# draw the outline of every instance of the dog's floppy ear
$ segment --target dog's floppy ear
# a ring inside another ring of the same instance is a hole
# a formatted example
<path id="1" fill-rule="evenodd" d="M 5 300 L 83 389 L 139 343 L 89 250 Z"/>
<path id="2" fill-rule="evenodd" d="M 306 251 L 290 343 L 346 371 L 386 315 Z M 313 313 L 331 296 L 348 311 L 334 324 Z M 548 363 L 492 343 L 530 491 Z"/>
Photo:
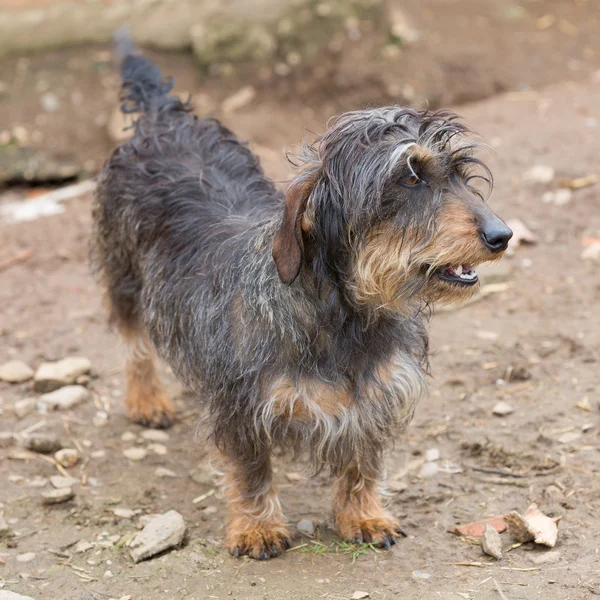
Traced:
<path id="1" fill-rule="evenodd" d="M 299 274 L 302 263 L 304 249 L 301 224 L 307 201 L 318 178 L 317 170 L 307 176 L 299 177 L 291 183 L 286 193 L 285 204 L 283 219 L 274 240 L 272 251 L 272 256 L 275 262 L 278 274 L 282 282 L 288 285 L 292 284 Z"/>

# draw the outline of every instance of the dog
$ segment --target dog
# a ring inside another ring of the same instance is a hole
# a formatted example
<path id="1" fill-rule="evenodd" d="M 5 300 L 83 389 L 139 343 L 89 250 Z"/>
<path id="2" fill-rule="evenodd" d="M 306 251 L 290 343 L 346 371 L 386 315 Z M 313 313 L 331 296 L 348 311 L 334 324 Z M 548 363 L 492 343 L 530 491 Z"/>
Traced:
<path id="1" fill-rule="evenodd" d="M 157 374 L 155 358 L 162 357 L 205 408 L 204 423 L 223 477 L 223 488 L 230 510 L 226 544 L 232 555 L 264 559 L 278 556 L 291 544 L 273 479 L 272 456 L 274 450 L 308 455 L 316 471 L 327 470 L 334 480 L 333 520 L 342 539 L 390 548 L 396 541 L 400 524 L 385 508 L 380 495 L 383 453 L 410 421 L 428 380 L 427 306 L 467 300 L 478 290 L 477 264 L 500 259 L 513 232 L 487 207 L 477 179 L 491 189 L 491 173 L 476 155 L 479 144 L 455 114 L 394 106 L 349 112 L 334 120 L 314 142 L 304 144 L 292 160 L 300 170 L 284 193 L 264 173 L 256 156 L 215 118 L 196 119 L 187 103 L 169 94 L 173 82 L 165 82 L 158 68 L 144 56 L 129 52 L 122 62 L 122 109 L 139 113 L 133 137 L 116 148 L 100 175 L 93 211 L 93 259 L 110 306 L 111 319 L 131 348 L 127 369 L 126 411 L 133 421 L 153 427 L 169 427 L 175 410 Z"/>

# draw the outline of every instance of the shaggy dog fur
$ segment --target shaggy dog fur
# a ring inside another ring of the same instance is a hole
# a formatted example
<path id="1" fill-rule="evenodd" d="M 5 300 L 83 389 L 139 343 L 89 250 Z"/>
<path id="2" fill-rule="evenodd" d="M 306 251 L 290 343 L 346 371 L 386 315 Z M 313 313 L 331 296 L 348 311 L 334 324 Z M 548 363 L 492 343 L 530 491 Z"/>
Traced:
<path id="1" fill-rule="evenodd" d="M 271 457 L 274 448 L 308 453 L 316 469 L 328 469 L 335 479 L 334 516 L 341 537 L 388 546 L 394 543 L 398 522 L 385 510 L 379 495 L 383 451 L 411 419 L 427 379 L 427 336 L 422 309 L 435 301 L 452 302 L 469 298 L 479 286 L 473 266 L 500 257 L 512 232 L 491 212 L 472 183 L 477 176 L 490 183 L 490 173 L 473 154 L 476 147 L 454 114 L 394 107 L 357 111 L 341 115 L 314 144 L 304 146 L 295 160 L 300 172 L 283 193 L 264 174 L 256 156 L 216 119 L 196 120 L 188 105 L 168 95 L 170 88 L 149 60 L 129 53 L 122 63 L 124 110 L 141 112 L 132 139 L 120 145 L 105 164 L 95 201 L 93 258 L 109 299 L 112 319 L 133 349 L 128 364 L 127 408 L 131 419 L 154 427 L 168 427 L 174 411 L 155 370 L 154 352 L 169 363 L 180 380 L 193 391 L 206 409 L 206 426 L 220 464 L 231 513 L 227 541 L 231 553 L 262 559 L 281 554 L 290 541 L 273 481 Z"/>

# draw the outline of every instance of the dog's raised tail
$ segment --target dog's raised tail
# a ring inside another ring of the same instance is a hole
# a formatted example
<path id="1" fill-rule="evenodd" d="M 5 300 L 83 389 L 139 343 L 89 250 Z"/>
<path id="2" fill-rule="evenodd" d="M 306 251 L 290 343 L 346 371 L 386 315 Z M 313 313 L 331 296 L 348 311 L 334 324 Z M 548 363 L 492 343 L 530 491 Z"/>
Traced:
<path id="1" fill-rule="evenodd" d="M 121 70 L 122 86 L 120 98 L 122 103 L 120 108 L 124 113 L 147 112 L 157 110 L 167 102 L 169 92 L 174 86 L 174 80 L 165 80 L 157 66 L 149 59 L 137 53 L 136 47 L 128 27 L 126 25 L 119 28 L 114 35 L 118 56 L 121 62 Z"/>

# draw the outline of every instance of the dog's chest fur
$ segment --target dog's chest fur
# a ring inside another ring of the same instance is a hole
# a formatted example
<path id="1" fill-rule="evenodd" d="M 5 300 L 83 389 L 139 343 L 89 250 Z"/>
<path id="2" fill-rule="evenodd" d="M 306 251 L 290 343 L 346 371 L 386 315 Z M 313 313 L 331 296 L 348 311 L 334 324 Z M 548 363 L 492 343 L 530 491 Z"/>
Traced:
<path id="1" fill-rule="evenodd" d="M 322 454 L 341 453 L 340 445 L 350 448 L 353 444 L 368 443 L 383 446 L 393 431 L 404 428 L 411 420 L 417 403 L 425 389 L 425 375 L 422 367 L 414 357 L 401 351 L 396 352 L 363 372 L 350 373 L 331 382 L 312 376 L 292 378 L 286 375 L 271 376 L 263 385 L 264 401 L 257 417 L 256 426 L 283 443 L 290 437 L 302 439 L 304 446 L 309 439 L 320 460 L 327 458 Z"/>

